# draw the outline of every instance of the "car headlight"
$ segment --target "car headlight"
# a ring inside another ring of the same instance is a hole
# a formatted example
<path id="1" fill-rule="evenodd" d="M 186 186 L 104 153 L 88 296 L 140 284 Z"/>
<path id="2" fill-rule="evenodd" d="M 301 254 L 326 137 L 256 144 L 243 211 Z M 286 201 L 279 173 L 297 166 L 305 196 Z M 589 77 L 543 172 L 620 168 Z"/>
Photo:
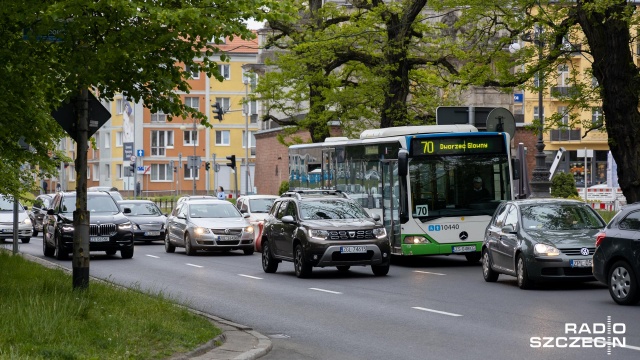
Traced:
<path id="1" fill-rule="evenodd" d="M 211 233 L 210 229 L 201 227 L 196 227 L 194 230 L 195 234 L 199 235 Z"/>
<path id="2" fill-rule="evenodd" d="M 373 235 L 377 237 L 378 238 L 383 238 L 387 236 L 386 231 L 384 227 L 379 227 L 381 228 L 374 228 L 373 231 Z"/>
<path id="3" fill-rule="evenodd" d="M 429 243 L 429 241 L 426 237 L 422 236 L 406 236 L 403 241 L 406 244 L 424 244 Z"/>
<path id="4" fill-rule="evenodd" d="M 537 255 L 552 256 L 556 256 L 560 255 L 560 251 L 555 247 L 550 245 L 544 244 L 538 243 L 540 244 L 535 244 L 534 249 L 534 254 Z"/>
<path id="5" fill-rule="evenodd" d="M 31 225 L 32 222 L 31 221 L 29 218 L 25 218 L 22 222 L 19 223 L 22 224 Z"/>
<path id="6" fill-rule="evenodd" d="M 124 223 L 118 224 L 118 229 L 121 230 L 132 230 L 132 223 L 130 222 L 126 222 Z"/>
<path id="7" fill-rule="evenodd" d="M 65 232 L 72 232 L 74 231 L 74 227 L 73 224 L 63 224 L 62 227 L 62 231 Z"/>
<path id="8" fill-rule="evenodd" d="M 247 226 L 247 227 L 243 229 L 243 232 L 250 234 L 253 234 L 254 232 L 254 227 L 252 226 Z"/>
<path id="9" fill-rule="evenodd" d="M 324 240 L 328 237 L 328 231 L 324 230 L 320 230 L 310 229 L 308 231 L 310 237 L 312 238 Z"/>

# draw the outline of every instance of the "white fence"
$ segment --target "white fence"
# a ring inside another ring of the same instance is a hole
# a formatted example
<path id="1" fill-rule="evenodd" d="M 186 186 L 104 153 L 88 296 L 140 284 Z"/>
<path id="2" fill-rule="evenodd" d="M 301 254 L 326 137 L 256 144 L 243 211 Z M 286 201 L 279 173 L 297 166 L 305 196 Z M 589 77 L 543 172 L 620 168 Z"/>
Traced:
<path id="1" fill-rule="evenodd" d="M 624 205 L 626 205 L 626 200 L 620 188 L 611 188 L 603 187 L 601 188 L 587 188 L 586 197 L 586 202 L 590 204 L 592 208 L 602 210 L 617 211 Z M 585 199 L 585 188 L 578 188 L 578 193 L 581 198 Z"/>

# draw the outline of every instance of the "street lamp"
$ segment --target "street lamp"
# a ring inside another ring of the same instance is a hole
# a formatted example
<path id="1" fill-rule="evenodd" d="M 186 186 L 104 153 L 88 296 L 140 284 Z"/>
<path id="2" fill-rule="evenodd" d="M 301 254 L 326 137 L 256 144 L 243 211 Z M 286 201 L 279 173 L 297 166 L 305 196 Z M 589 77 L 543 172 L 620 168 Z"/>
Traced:
<path id="1" fill-rule="evenodd" d="M 245 162 L 245 195 L 249 195 L 249 184 L 250 180 L 249 173 L 249 143 L 250 137 L 248 127 L 249 122 L 249 118 L 250 104 L 248 100 L 248 91 L 249 85 L 254 74 L 250 72 L 247 72 L 244 65 L 242 69 L 246 71 L 243 73 L 243 83 L 245 86 Z"/>
<path id="2" fill-rule="evenodd" d="M 543 141 L 544 123 L 543 95 L 544 87 L 544 76 L 542 68 L 538 70 L 538 103 L 539 125 L 538 137 L 536 145 L 537 152 L 535 156 L 536 162 L 535 167 L 532 172 L 532 178 L 530 185 L 532 190 L 530 198 L 546 198 L 550 197 L 550 190 L 549 171 L 546 166 L 546 156 L 544 152 L 545 145 Z M 526 42 L 533 42 L 538 48 L 538 59 L 540 64 L 543 58 L 544 44 L 542 37 L 542 27 L 536 26 L 533 40 L 528 33 L 522 40 Z M 517 42 L 509 46 L 510 52 L 515 53 L 521 48 Z"/>
<path id="3" fill-rule="evenodd" d="M 195 172 L 198 162 L 196 161 L 197 157 L 197 152 L 196 141 L 199 137 L 197 132 L 205 127 L 204 126 L 196 124 L 196 120 L 194 117 L 193 122 L 191 141 L 193 146 L 193 157 L 190 162 L 191 174 L 193 181 L 193 195 L 196 195 L 196 179 Z M 180 129 L 184 131 L 187 129 L 187 126 L 181 124 Z"/>

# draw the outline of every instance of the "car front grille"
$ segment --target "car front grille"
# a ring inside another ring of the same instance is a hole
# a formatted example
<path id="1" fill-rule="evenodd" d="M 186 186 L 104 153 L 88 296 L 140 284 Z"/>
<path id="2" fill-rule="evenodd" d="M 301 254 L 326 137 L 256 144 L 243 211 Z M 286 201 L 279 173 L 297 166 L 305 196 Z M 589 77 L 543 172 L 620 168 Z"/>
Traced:
<path id="1" fill-rule="evenodd" d="M 162 230 L 163 226 L 163 224 L 138 224 L 139 228 L 142 230 L 148 231 L 155 230 Z"/>
<path id="2" fill-rule="evenodd" d="M 329 234 L 327 238 L 329 240 L 361 240 L 374 239 L 375 237 L 372 230 L 356 230 L 352 231 L 346 230 L 334 230 L 332 231 L 328 231 Z"/>
<path id="3" fill-rule="evenodd" d="M 584 256 L 588 256 L 583 254 L 582 255 L 581 250 L 583 248 L 563 248 L 559 250 L 566 255 L 571 256 L 579 256 L 583 255 Z M 591 256 L 593 255 L 595 251 L 595 247 L 588 247 L 589 253 L 588 255 Z"/>
<path id="4" fill-rule="evenodd" d="M 211 231 L 212 231 L 214 235 L 241 235 L 242 233 L 242 229 L 224 229 L 226 228 L 218 229 L 213 229 L 212 227 Z M 230 232 L 225 232 L 228 230 Z"/>
<path id="5" fill-rule="evenodd" d="M 90 225 L 90 236 L 112 236 L 116 234 L 116 225 L 114 224 L 102 224 L 100 225 Z"/>

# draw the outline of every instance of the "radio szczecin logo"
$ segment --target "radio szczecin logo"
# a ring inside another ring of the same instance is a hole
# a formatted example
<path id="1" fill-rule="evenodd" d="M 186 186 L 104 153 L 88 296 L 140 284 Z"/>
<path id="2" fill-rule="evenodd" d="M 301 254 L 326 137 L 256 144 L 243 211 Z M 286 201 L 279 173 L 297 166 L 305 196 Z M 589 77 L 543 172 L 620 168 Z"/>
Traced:
<path id="1" fill-rule="evenodd" d="M 607 355 L 611 355 L 612 348 L 617 347 L 626 347 L 626 337 L 624 337 L 626 330 L 626 325 L 623 323 L 612 323 L 611 316 L 607 316 L 607 323 L 564 323 L 564 336 L 559 336 L 555 337 L 547 336 L 542 337 L 536 336 L 530 338 L 530 347 L 535 348 L 601 348 L 607 350 Z"/>

